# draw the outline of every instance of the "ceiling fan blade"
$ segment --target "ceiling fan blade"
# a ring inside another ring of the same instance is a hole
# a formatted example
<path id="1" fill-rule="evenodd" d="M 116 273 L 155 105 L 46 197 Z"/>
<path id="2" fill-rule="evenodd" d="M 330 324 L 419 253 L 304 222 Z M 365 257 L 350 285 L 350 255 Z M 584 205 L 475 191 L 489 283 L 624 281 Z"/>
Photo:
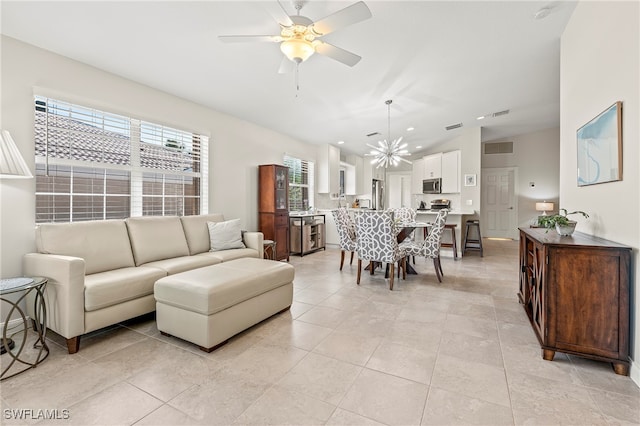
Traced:
<path id="1" fill-rule="evenodd" d="M 280 1 L 281 0 L 277 0 L 277 5 L 272 1 L 265 2 L 264 6 L 266 10 L 273 18 L 277 22 L 281 25 L 288 26 L 294 25 L 289 15 L 289 14 Z"/>
<path id="2" fill-rule="evenodd" d="M 330 15 L 315 22 L 312 26 L 315 32 L 322 35 L 328 34 L 339 29 L 358 22 L 371 18 L 372 16 L 371 12 L 364 2 L 361 1 L 356 3 Z"/>
<path id="3" fill-rule="evenodd" d="M 282 42 L 282 36 L 262 35 L 222 35 L 218 36 L 219 40 L 226 43 L 256 42 Z"/>
<path id="4" fill-rule="evenodd" d="M 282 60 L 278 71 L 279 74 L 286 74 L 291 73 L 293 72 L 295 68 L 295 64 L 294 62 L 290 60 L 285 56 Z"/>
<path id="5" fill-rule="evenodd" d="M 358 63 L 361 59 L 360 56 L 348 51 L 325 42 L 319 42 L 315 48 L 316 52 L 320 54 L 331 58 L 344 64 L 352 67 Z"/>

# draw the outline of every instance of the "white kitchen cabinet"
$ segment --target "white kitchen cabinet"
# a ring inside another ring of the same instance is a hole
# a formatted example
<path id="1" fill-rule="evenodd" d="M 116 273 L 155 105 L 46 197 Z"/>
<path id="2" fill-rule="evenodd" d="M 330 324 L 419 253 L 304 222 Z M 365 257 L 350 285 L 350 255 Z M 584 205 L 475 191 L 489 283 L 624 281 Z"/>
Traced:
<path id="1" fill-rule="evenodd" d="M 317 187 L 317 193 L 339 194 L 340 188 L 340 149 L 329 144 L 319 146 L 318 150 Z"/>
<path id="2" fill-rule="evenodd" d="M 438 153 L 423 157 L 424 163 L 424 179 L 441 178 L 442 176 L 442 166 L 441 162 L 442 158 L 442 153 Z"/>
<path id="3" fill-rule="evenodd" d="M 356 167 L 347 163 L 345 171 L 346 171 L 345 176 L 345 195 L 357 195 L 356 184 Z"/>
<path id="4" fill-rule="evenodd" d="M 460 193 L 460 172 L 461 150 L 454 150 L 456 151 L 447 152 L 442 154 L 441 169 L 441 176 L 442 180 L 441 185 L 441 193 Z"/>
<path id="5" fill-rule="evenodd" d="M 412 182 L 411 186 L 412 190 L 411 189 L 412 194 L 423 194 L 423 187 L 422 182 L 424 178 L 424 159 L 418 159 L 413 161 L 412 167 L 413 165 L 411 181 Z"/>
<path id="6" fill-rule="evenodd" d="M 368 189 L 364 183 L 364 172 L 363 168 L 364 164 L 364 160 L 363 157 L 354 155 L 348 155 L 346 158 L 347 162 L 355 167 L 354 173 L 355 175 L 355 195 L 363 194 Z"/>
<path id="7" fill-rule="evenodd" d="M 340 193 L 346 195 L 356 195 L 356 169 L 354 165 L 344 162 L 340 162 Z"/>

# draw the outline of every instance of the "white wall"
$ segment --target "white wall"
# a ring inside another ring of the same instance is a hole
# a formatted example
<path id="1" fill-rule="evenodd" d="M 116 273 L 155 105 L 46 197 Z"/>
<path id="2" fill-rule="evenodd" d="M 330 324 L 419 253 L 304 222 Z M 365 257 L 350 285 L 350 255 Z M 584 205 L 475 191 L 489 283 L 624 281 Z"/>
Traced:
<path id="1" fill-rule="evenodd" d="M 29 166 L 34 170 L 34 109 L 33 100 L 34 90 L 66 100 L 171 126 L 204 134 L 210 136 L 209 183 L 209 212 L 221 212 L 228 218 L 240 218 L 244 227 L 250 230 L 257 229 L 257 168 L 259 164 L 282 163 L 284 152 L 315 161 L 315 146 L 295 140 L 289 137 L 157 90 L 18 41 L 2 35 L 1 70 L 1 128 L 10 131 Z M 35 179 L 24 181 L 1 181 L 0 190 L 0 276 L 4 277 L 20 275 L 22 255 L 35 249 L 33 238 L 35 217 Z"/>
<path id="2" fill-rule="evenodd" d="M 560 200 L 564 208 L 584 210 L 591 215 L 590 220 L 579 220 L 578 230 L 631 246 L 634 250 L 631 313 L 631 351 L 632 362 L 631 375 L 635 382 L 640 384 L 640 315 L 637 310 L 640 305 L 640 274 L 638 252 L 640 244 L 640 180 L 638 170 L 640 162 L 640 126 L 639 122 L 640 112 L 640 2 L 579 2 L 562 36 L 561 45 L 561 128 L 560 159 Z M 623 101 L 623 181 L 581 187 L 577 186 L 576 130 L 616 101 Z"/>
<path id="3" fill-rule="evenodd" d="M 560 162 L 559 158 L 560 140 L 560 128 L 554 128 L 520 135 L 484 142 L 487 143 L 513 141 L 513 154 L 482 154 L 482 168 L 518 167 L 518 180 L 516 190 L 518 209 L 518 216 L 517 220 L 518 226 L 529 226 L 530 222 L 536 219 L 540 212 L 535 211 L 535 202 L 544 201 L 554 202 L 555 211 L 564 206 L 558 205 L 559 191 L 559 176 Z M 534 187 L 530 187 L 530 182 L 534 182 Z"/>

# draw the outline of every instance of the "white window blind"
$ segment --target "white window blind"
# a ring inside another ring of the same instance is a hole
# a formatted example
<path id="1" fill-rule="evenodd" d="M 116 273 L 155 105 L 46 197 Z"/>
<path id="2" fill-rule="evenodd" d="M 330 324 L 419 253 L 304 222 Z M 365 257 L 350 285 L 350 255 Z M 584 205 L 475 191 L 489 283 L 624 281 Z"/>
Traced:
<path id="1" fill-rule="evenodd" d="M 284 155 L 284 163 L 289 169 L 289 209 L 292 211 L 300 211 L 307 210 L 313 206 L 314 182 L 314 166 L 313 162 L 300 159 L 288 155 Z"/>
<path id="2" fill-rule="evenodd" d="M 206 212 L 206 168 L 201 167 L 201 159 L 206 158 L 208 139 L 200 135 L 65 102 L 36 96 L 35 101 L 36 206 L 36 222 L 57 222 L 120 218 L 144 215 L 192 215 Z"/>

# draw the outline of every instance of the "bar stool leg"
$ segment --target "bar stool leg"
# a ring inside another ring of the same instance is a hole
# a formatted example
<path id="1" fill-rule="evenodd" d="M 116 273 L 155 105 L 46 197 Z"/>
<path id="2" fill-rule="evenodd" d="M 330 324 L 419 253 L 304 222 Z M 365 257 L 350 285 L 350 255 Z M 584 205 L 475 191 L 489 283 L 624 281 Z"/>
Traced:
<path id="1" fill-rule="evenodd" d="M 482 239 L 480 229 L 480 225 L 479 220 L 468 220 L 466 223 L 466 227 L 464 243 L 462 251 L 463 257 L 467 250 L 477 250 L 480 252 L 480 256 L 483 257 L 483 252 Z M 472 228 L 477 231 L 477 238 L 470 238 L 469 233 Z"/>

